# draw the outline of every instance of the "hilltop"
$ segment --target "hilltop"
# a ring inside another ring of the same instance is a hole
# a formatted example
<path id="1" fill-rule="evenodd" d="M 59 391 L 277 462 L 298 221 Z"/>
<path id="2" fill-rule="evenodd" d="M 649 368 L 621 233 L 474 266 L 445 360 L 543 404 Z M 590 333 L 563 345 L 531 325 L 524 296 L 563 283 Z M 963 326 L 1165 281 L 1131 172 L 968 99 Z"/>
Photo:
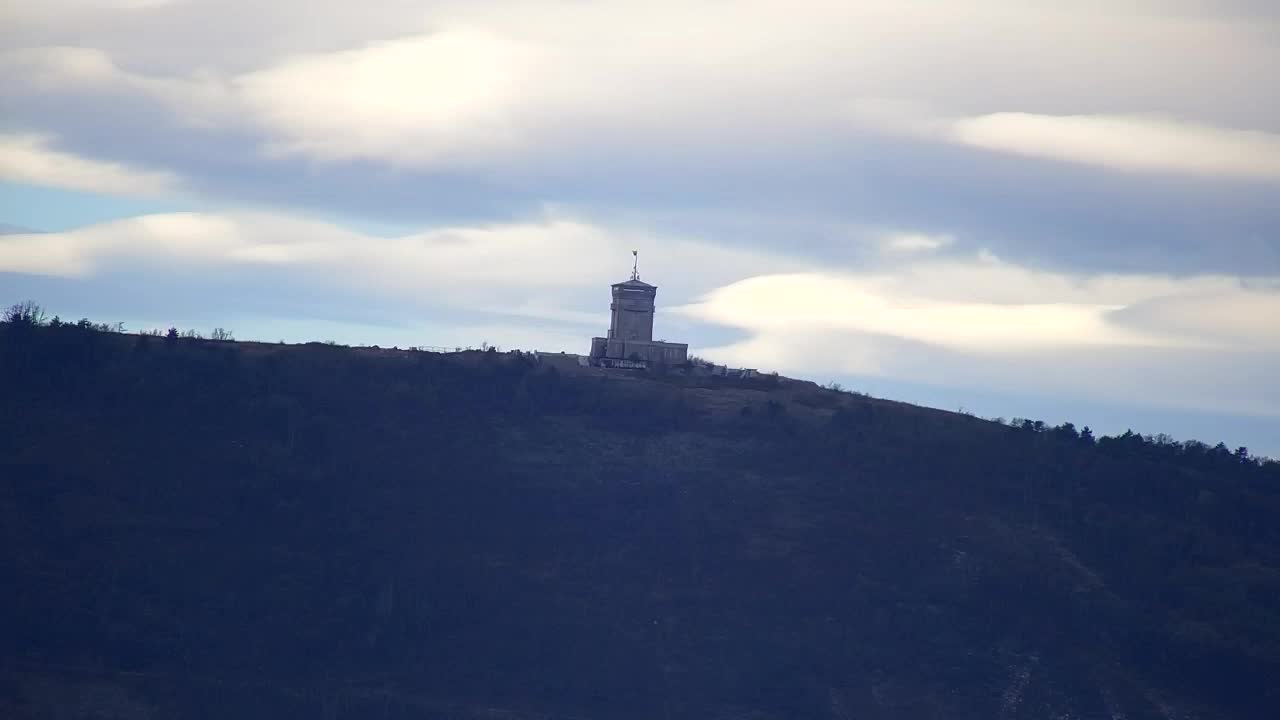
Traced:
<path id="1" fill-rule="evenodd" d="M 1272 680 L 1280 674 L 1280 465 L 1225 448 L 1142 437 L 1095 438 L 1070 426 L 1008 425 L 768 376 L 733 379 L 645 371 L 576 369 L 520 353 L 407 351 L 133 336 L 88 326 L 0 323 L 0 583 L 11 590 L 0 601 L 0 716 L 34 717 L 594 718 L 1270 718 L 1280 700 Z"/>

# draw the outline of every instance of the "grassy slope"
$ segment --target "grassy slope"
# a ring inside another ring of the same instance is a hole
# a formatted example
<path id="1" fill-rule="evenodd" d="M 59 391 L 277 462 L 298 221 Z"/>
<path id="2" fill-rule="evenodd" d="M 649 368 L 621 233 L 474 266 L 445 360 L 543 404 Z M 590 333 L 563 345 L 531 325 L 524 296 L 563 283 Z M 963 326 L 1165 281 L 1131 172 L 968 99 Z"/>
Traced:
<path id="1" fill-rule="evenodd" d="M 1017 431 L 970 417 L 824 390 L 802 382 L 728 382 L 593 371 L 553 373 L 514 357 L 194 342 L 43 330 L 1 337 L 0 459 L 1 584 L 14 589 L 3 602 L 5 651 L 0 710 L 14 717 L 187 717 L 832 718 L 1266 717 L 1280 700 L 1267 682 L 1280 668 L 1280 542 L 1275 525 L 1280 489 L 1259 471 L 1206 470 L 1143 455 L 1149 451 Z"/>

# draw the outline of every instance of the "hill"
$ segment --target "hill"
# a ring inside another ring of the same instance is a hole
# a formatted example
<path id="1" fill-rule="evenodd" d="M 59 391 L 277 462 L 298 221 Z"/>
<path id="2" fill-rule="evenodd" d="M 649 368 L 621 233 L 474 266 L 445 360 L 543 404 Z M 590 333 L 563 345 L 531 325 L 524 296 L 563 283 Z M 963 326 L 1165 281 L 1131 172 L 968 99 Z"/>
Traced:
<path id="1" fill-rule="evenodd" d="M 1280 701 L 1280 465 L 1219 448 L 1134 435 L 1096 439 L 1069 426 L 1007 425 L 769 377 L 733 380 L 664 373 L 559 369 L 520 353 L 436 353 L 122 335 L 84 324 L 53 326 L 0 323 L 0 586 L 0 715 L 15 718 L 753 718 L 1271 718 Z"/>

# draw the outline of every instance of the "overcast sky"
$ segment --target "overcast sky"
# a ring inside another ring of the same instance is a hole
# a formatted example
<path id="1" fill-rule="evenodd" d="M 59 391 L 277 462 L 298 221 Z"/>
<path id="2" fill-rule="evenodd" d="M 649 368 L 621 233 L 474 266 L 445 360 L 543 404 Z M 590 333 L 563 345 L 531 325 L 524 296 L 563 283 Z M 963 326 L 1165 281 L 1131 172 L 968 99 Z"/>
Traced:
<path id="1" fill-rule="evenodd" d="M 0 302 L 34 299 L 58 314 L 142 327 L 231 327 L 240 338 L 403 345 L 480 345 L 583 352 L 608 327 L 608 284 L 625 278 L 638 248 L 643 278 L 660 287 L 656 334 L 712 360 L 844 385 L 936 407 L 1205 439 L 1280 457 L 1280 6 L 1273 2 L 961 0 L 615 2 L 570 0 L 428 2 L 392 0 L 44 0 L 0 5 Z"/>

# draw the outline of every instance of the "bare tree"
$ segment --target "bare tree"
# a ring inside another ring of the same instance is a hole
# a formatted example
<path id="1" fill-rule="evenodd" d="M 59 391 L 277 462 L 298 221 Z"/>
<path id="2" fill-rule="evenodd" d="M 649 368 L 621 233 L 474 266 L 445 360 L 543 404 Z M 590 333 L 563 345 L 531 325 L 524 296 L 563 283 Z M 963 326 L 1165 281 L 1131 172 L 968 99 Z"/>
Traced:
<path id="1" fill-rule="evenodd" d="M 12 305 L 4 311 L 3 321 L 17 325 L 36 326 L 45 324 L 45 310 L 33 301 L 29 300 Z"/>
<path id="2" fill-rule="evenodd" d="M 218 328 L 214 328 L 210 336 L 211 339 L 217 341 L 234 341 L 234 337 L 232 332 L 223 328 L 219 327 Z"/>

